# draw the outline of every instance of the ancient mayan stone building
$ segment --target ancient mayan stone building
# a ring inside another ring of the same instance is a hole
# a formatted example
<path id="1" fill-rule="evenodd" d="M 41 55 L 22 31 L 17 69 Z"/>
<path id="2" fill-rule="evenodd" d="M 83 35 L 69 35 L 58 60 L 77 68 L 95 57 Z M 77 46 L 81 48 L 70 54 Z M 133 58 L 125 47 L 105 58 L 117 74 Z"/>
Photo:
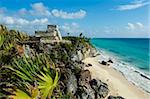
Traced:
<path id="1" fill-rule="evenodd" d="M 47 29 L 46 31 L 35 31 L 35 37 L 36 37 L 40 38 L 40 42 L 45 43 L 49 43 L 58 42 L 62 41 L 62 37 L 59 30 L 58 31 L 58 26 L 56 25 L 49 25 L 48 24 Z"/>

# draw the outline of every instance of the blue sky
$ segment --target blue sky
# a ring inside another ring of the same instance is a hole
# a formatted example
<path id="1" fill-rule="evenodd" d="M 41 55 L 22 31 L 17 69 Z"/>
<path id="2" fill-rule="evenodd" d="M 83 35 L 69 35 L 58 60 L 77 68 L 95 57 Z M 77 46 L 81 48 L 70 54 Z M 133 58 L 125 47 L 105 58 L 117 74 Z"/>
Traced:
<path id="1" fill-rule="evenodd" d="M 150 2 L 147 0 L 0 0 L 0 23 L 3 24 L 7 25 L 10 29 L 13 28 L 21 30 L 27 32 L 32 35 L 33 35 L 35 30 L 42 30 L 46 29 L 46 25 L 49 24 L 58 24 L 63 35 L 66 35 L 68 31 L 71 35 L 79 36 L 78 35 L 82 32 L 85 36 L 90 37 L 102 37 L 113 38 L 111 37 L 132 38 L 138 37 L 142 38 L 149 37 L 149 29 L 148 31 L 149 24 L 148 9 Z"/>

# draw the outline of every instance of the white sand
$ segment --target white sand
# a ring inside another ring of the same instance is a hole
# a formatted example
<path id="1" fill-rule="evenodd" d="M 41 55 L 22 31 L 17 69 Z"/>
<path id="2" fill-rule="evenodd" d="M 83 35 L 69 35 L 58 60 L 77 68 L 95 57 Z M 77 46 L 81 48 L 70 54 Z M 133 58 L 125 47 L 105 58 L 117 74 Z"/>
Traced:
<path id="1" fill-rule="evenodd" d="M 98 56 L 94 58 L 87 58 L 84 60 L 82 61 L 87 64 L 89 63 L 93 65 L 90 67 L 85 67 L 85 69 L 87 69 L 91 72 L 92 78 L 96 78 L 99 79 L 104 82 L 108 84 L 109 90 L 110 90 L 109 95 L 113 95 L 116 96 L 118 95 L 124 97 L 126 99 L 150 99 L 150 94 L 141 89 L 139 89 L 139 88 L 128 81 L 126 79 L 122 74 L 110 66 L 105 66 L 98 63 L 99 56 L 98 58 Z"/>

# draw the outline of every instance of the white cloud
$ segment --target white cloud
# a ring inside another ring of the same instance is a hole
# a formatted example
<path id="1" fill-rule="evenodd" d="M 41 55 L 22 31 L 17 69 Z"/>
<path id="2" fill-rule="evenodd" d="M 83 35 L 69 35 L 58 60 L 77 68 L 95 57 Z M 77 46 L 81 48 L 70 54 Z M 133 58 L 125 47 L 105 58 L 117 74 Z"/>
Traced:
<path id="1" fill-rule="evenodd" d="M 44 6 L 45 5 L 41 2 L 37 3 L 31 4 L 32 10 L 28 11 L 33 15 L 37 15 L 42 16 L 40 15 L 45 16 L 50 16 L 51 14 L 49 10 L 48 11 L 48 7 Z"/>
<path id="2" fill-rule="evenodd" d="M 3 22 L 5 22 L 5 24 L 14 24 L 15 22 L 14 18 L 12 17 L 7 16 L 3 18 Z"/>
<path id="3" fill-rule="evenodd" d="M 73 12 L 69 13 L 62 10 L 53 9 L 51 12 L 53 16 L 65 19 L 75 19 L 84 18 L 86 15 L 86 11 L 82 10 L 80 10 L 77 12 Z"/>
<path id="4" fill-rule="evenodd" d="M 44 18 L 40 19 L 33 19 L 35 20 L 31 21 L 31 24 L 35 25 L 39 25 L 48 24 L 48 19 L 47 18 Z"/>
<path id="5" fill-rule="evenodd" d="M 9 16 L 2 16 L 1 20 L 0 21 L 0 22 L 5 24 L 8 25 L 39 25 L 48 24 L 49 22 L 48 18 L 43 18 L 31 20 L 29 20 L 21 18 L 17 18 Z"/>
<path id="6" fill-rule="evenodd" d="M 29 24 L 29 21 L 25 19 L 21 18 L 16 18 L 9 16 L 4 16 L 6 17 L 3 16 L 1 21 L 5 24 L 10 25 L 16 25 L 16 24 L 20 25 L 24 25 Z"/>
<path id="7" fill-rule="evenodd" d="M 134 30 L 135 29 L 135 25 L 132 23 L 128 23 L 127 26 L 128 24 L 127 28 L 131 30 Z"/>
<path id="8" fill-rule="evenodd" d="M 150 2 L 146 2 L 143 0 L 138 0 L 138 1 L 130 3 L 131 4 L 127 4 L 118 6 L 116 10 L 124 11 L 127 10 L 131 10 L 143 7 L 144 6 L 150 4 Z"/>
<path id="9" fill-rule="evenodd" d="M 144 26 L 142 23 L 138 22 L 136 23 L 139 28 L 143 28 Z"/>
<path id="10" fill-rule="evenodd" d="M 29 21 L 25 19 L 19 18 L 20 19 L 16 20 L 17 24 L 24 25 L 29 24 Z"/>
<path id="11" fill-rule="evenodd" d="M 145 26 L 141 23 L 139 22 L 135 23 L 128 23 L 127 25 L 127 29 L 132 30 L 143 29 L 144 27 Z"/>
<path id="12" fill-rule="evenodd" d="M 78 24 L 74 22 L 70 24 L 66 23 L 64 25 L 60 26 L 60 27 L 63 32 L 70 33 L 80 33 L 85 31 L 81 30 L 79 24 Z"/>
<path id="13" fill-rule="evenodd" d="M 26 8 L 22 8 L 16 13 L 20 15 L 21 15 L 25 16 L 24 15 L 30 16 L 34 17 L 32 16 L 39 17 L 45 17 L 43 16 L 48 17 L 56 17 L 64 19 L 80 19 L 85 17 L 86 15 L 86 11 L 85 11 L 81 9 L 79 11 L 75 12 L 67 12 L 62 10 L 54 9 L 50 10 L 50 8 L 49 8 L 42 3 L 43 2 L 37 2 L 39 3 L 35 3 L 31 4 L 31 8 L 32 9 L 28 10 Z"/>

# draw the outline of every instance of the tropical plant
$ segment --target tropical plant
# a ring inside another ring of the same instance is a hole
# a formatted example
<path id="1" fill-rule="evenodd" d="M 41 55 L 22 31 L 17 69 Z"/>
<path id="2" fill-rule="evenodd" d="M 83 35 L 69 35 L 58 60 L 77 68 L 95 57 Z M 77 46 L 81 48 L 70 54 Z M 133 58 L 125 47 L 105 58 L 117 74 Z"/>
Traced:
<path id="1" fill-rule="evenodd" d="M 41 75 L 37 75 L 39 78 L 38 82 L 37 82 L 39 86 L 37 87 L 39 88 L 41 93 L 42 93 L 42 98 L 46 99 L 46 97 L 49 97 L 49 99 L 52 95 L 54 89 L 57 85 L 59 79 L 57 70 L 56 73 L 54 80 L 53 80 L 51 76 L 47 73 L 43 74 L 45 73 L 41 72 Z"/>
<path id="2" fill-rule="evenodd" d="M 57 85 L 59 79 L 58 72 L 55 70 L 51 68 L 50 67 L 48 63 L 48 60 L 45 55 L 44 59 L 43 57 L 41 60 L 38 54 L 35 55 L 38 57 L 30 57 L 28 58 L 24 56 L 22 57 L 17 58 L 19 59 L 14 59 L 14 61 L 12 65 L 12 66 L 7 67 L 14 72 L 17 77 L 20 77 L 17 79 L 19 79 L 23 82 L 31 83 L 31 84 L 35 82 L 37 83 L 37 87 L 39 91 L 39 92 L 41 95 L 42 99 L 46 99 L 48 97 L 50 98 L 52 95 L 54 89 Z M 17 90 L 17 92 L 14 92 L 18 95 L 22 94 L 25 95 L 27 95 L 22 92 L 23 91 L 18 90 L 20 91 Z M 16 87 L 20 88 L 20 85 L 24 85 L 23 86 L 27 83 L 19 83 L 21 84 Z M 30 97 L 31 96 L 34 94 L 30 93 Z M 23 89 L 26 90 L 26 89 L 27 88 Z"/>
<path id="3" fill-rule="evenodd" d="M 33 98 L 23 91 L 19 89 L 18 89 L 13 93 L 16 95 L 10 95 L 9 98 L 16 99 L 35 99 Z"/>
<path id="4" fill-rule="evenodd" d="M 0 49 L 3 44 L 5 40 L 5 37 L 2 35 L 0 35 Z"/>

